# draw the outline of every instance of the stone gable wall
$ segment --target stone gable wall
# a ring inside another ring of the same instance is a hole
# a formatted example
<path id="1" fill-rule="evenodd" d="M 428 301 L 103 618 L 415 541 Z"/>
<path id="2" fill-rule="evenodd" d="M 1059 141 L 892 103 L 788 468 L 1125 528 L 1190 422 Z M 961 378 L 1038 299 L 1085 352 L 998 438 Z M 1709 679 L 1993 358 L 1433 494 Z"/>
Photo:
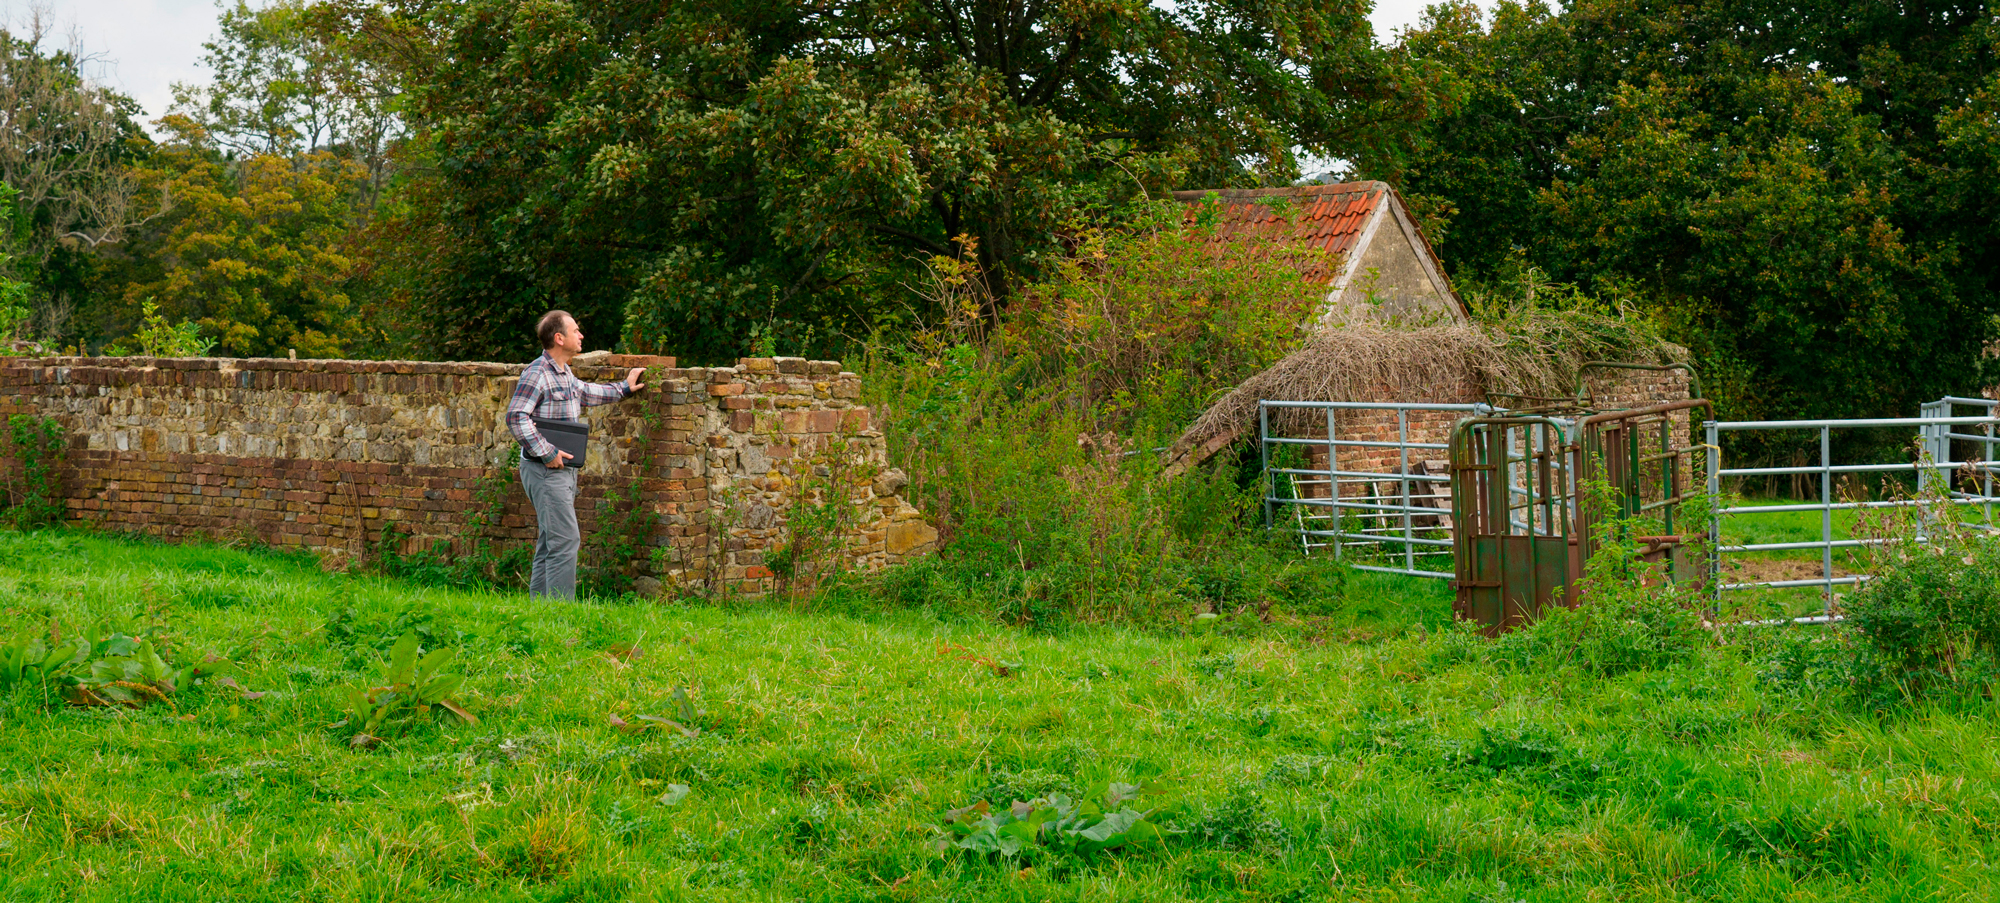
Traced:
<path id="1" fill-rule="evenodd" d="M 108 528 L 168 536 L 244 537 L 274 545 L 308 547 L 338 558 L 365 555 L 388 520 L 407 533 L 404 552 L 428 548 L 437 540 L 463 544 L 481 481 L 501 471 L 515 444 L 503 425 L 504 406 L 523 364 L 55 357 L 0 359 L 0 413 L 54 416 L 70 437 L 64 484 L 70 516 Z M 733 368 L 677 368 L 672 359 L 614 355 L 597 365 L 574 367 L 583 380 L 618 380 L 630 366 L 648 366 L 645 391 L 621 403 L 585 409 L 593 433 L 576 505 L 588 541 L 608 492 L 633 497 L 658 515 L 637 572 L 666 584 L 759 595 L 779 585 L 768 556 L 800 538 L 792 526 L 801 506 L 847 505 L 846 530 L 807 539 L 807 567 L 877 568 L 927 553 L 937 534 L 899 493 L 905 480 L 887 464 L 885 443 L 859 400 L 860 379 L 834 362 L 786 358 L 742 360 Z M 535 517 L 513 473 L 506 472 L 504 510 L 487 532 L 492 539 L 532 543 Z"/>

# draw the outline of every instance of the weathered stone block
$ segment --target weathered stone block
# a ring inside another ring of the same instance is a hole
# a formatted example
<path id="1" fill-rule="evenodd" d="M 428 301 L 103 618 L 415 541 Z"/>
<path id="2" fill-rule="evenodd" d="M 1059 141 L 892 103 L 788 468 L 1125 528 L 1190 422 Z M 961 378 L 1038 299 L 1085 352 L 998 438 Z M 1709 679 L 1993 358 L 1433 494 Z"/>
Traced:
<path id="1" fill-rule="evenodd" d="M 903 557 L 929 550 L 935 544 L 938 535 L 935 528 L 920 520 L 912 520 L 892 524 L 885 532 L 886 551 L 892 556 Z"/>

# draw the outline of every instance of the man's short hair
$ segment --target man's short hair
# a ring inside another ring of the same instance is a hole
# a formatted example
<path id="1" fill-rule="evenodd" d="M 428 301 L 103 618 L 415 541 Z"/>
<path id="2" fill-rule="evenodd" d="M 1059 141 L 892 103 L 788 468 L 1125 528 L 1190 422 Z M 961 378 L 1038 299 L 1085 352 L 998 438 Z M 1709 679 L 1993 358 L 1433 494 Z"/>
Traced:
<path id="1" fill-rule="evenodd" d="M 536 332 L 543 349 L 547 350 L 553 346 L 556 336 L 563 331 L 565 319 L 574 319 L 568 312 L 561 310 L 552 310 L 542 316 L 538 322 Z"/>

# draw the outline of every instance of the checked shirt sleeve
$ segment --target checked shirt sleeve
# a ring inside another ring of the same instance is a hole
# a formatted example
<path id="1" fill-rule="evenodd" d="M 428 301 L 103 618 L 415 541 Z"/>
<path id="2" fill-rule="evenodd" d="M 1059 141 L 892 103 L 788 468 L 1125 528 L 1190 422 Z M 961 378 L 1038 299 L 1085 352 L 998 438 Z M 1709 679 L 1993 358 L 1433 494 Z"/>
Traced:
<path id="1" fill-rule="evenodd" d="M 537 459 L 545 459 L 555 451 L 554 446 L 542 437 L 531 419 L 550 383 L 551 371 L 546 367 L 532 365 L 524 370 L 509 400 L 506 410 L 505 421 L 511 433 L 522 446 L 526 455 Z"/>
<path id="2" fill-rule="evenodd" d="M 580 399 L 584 407 L 594 406 L 616 402 L 626 398 L 630 393 L 627 383 L 623 381 L 611 383 L 599 383 L 579 381 Z"/>

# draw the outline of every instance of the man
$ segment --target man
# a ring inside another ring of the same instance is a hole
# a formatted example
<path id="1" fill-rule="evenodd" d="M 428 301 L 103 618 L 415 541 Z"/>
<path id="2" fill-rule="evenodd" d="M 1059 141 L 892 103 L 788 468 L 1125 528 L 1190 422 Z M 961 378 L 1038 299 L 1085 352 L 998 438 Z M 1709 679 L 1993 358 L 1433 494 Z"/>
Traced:
<path id="1" fill-rule="evenodd" d="M 644 368 L 631 368 L 624 382 L 607 384 L 587 383 L 575 378 L 568 365 L 582 351 L 584 336 L 572 315 L 557 309 L 542 316 L 536 330 L 544 353 L 524 370 L 508 404 L 504 421 L 522 448 L 520 474 L 523 486 L 536 511 L 538 530 L 529 589 L 532 598 L 574 599 L 575 573 L 581 539 L 574 504 L 577 488 L 577 471 L 565 463 L 572 455 L 561 451 L 541 435 L 532 418 L 580 422 L 582 407 L 618 402 L 643 388 L 640 378 Z"/>

